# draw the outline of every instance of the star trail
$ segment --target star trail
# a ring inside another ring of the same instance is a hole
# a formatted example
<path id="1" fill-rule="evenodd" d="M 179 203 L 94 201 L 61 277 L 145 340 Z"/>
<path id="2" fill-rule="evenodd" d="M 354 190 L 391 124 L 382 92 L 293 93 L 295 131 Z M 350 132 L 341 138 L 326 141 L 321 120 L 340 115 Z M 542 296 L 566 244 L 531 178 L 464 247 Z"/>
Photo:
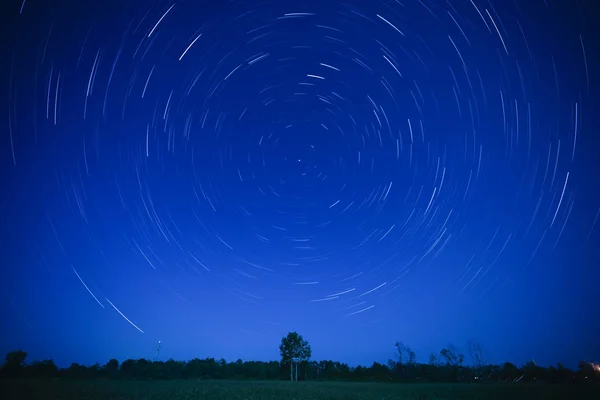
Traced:
<path id="1" fill-rule="evenodd" d="M 312 343 L 314 358 L 367 364 L 392 358 L 396 339 L 410 344 L 420 360 L 451 342 L 460 347 L 473 337 L 482 342 L 494 362 L 531 360 L 572 364 L 600 354 L 594 333 L 600 326 L 596 308 L 599 273 L 600 158 L 598 132 L 598 56 L 597 7 L 592 2 L 548 0 L 512 1 L 480 0 L 314 1 L 57 1 L 9 1 L 3 5 L 2 76 L 4 99 L 1 153 L 2 201 L 2 318 L 8 328 L 0 334 L 0 350 L 22 347 L 38 358 L 94 363 L 116 358 L 150 357 L 159 339 L 165 358 L 221 357 L 264 360 L 277 359 L 279 338 L 295 329 Z"/>

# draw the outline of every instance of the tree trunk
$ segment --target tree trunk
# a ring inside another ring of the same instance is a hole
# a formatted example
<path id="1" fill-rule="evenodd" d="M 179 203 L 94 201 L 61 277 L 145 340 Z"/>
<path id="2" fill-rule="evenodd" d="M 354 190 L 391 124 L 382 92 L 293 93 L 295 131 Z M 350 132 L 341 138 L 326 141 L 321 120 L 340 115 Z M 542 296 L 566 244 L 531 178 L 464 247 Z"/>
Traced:
<path id="1" fill-rule="evenodd" d="M 297 383 L 298 379 L 298 363 L 296 363 L 295 374 L 295 380 Z"/>
<path id="2" fill-rule="evenodd" d="M 290 380 L 293 381 L 293 361 L 290 361 Z"/>

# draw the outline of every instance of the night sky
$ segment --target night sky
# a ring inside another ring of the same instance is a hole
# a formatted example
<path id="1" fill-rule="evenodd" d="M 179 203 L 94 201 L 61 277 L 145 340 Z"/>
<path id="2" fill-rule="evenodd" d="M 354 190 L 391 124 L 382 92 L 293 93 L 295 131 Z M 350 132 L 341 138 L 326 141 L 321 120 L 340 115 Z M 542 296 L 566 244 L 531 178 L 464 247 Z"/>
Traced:
<path id="1" fill-rule="evenodd" d="M 556 364 L 600 360 L 598 293 L 600 278 L 600 138 L 598 130 L 600 51 L 599 6 L 592 0 L 176 1 L 2 0 L 0 52 L 1 107 L 0 154 L 0 353 L 21 348 L 33 359 L 53 358 L 58 365 L 104 363 L 110 358 L 154 358 L 157 341 L 162 340 L 160 359 L 219 358 L 253 360 L 279 359 L 278 342 L 288 331 L 298 331 L 312 344 L 313 358 L 365 364 L 393 359 L 396 339 L 410 345 L 421 362 L 450 343 L 464 350 L 469 338 L 482 342 L 489 362 Z"/>

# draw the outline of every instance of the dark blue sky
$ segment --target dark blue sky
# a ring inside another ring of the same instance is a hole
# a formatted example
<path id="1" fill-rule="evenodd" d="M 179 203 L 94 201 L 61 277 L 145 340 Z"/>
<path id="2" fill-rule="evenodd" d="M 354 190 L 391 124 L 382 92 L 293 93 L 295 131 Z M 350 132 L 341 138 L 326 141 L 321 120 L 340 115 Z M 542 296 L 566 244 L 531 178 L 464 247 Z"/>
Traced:
<path id="1" fill-rule="evenodd" d="M 313 358 L 367 364 L 392 358 L 396 339 L 411 346 L 421 361 L 450 343 L 462 349 L 470 338 L 482 342 L 489 362 L 575 363 L 600 359 L 598 295 L 600 276 L 600 140 L 597 126 L 599 49 L 596 7 L 593 1 L 517 0 L 302 1 L 25 1 L 2 2 L 0 174 L 0 321 L 0 352 L 23 348 L 33 359 L 52 358 L 61 365 L 153 356 L 157 341 L 162 340 L 161 358 L 278 359 L 278 340 L 289 331 L 299 331 L 313 346 Z"/>

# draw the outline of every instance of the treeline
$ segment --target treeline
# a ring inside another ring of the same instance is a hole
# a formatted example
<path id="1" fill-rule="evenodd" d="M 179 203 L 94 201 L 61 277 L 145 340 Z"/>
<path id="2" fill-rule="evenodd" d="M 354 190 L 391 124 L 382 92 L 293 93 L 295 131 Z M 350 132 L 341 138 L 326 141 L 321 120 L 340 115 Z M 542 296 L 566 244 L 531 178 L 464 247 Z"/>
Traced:
<path id="1" fill-rule="evenodd" d="M 429 363 L 425 364 L 414 362 L 414 355 L 409 359 L 390 360 L 387 365 L 375 362 L 369 367 L 350 367 L 346 364 L 332 361 L 306 361 L 299 363 L 298 380 L 374 381 L 391 382 L 503 382 L 515 384 L 533 381 L 555 383 L 600 382 L 600 366 L 581 361 L 577 370 L 573 371 L 561 365 L 547 367 L 541 367 L 530 361 L 519 368 L 513 364 L 468 366 L 463 364 L 463 356 L 450 354 L 451 349 L 443 349 L 439 356 L 431 354 Z M 58 368 L 52 360 L 37 361 L 26 363 L 27 354 L 22 351 L 15 351 L 7 354 L 5 363 L 0 368 L 0 378 L 57 378 L 80 379 L 121 379 L 152 380 L 179 379 L 227 379 L 290 380 L 289 366 L 276 361 L 266 362 L 237 360 L 233 362 L 211 358 L 201 359 L 195 358 L 187 362 L 171 360 L 165 361 L 152 361 L 144 359 L 133 360 L 129 359 L 121 363 L 113 359 L 102 365 L 83 366 L 75 363 L 67 368 Z"/>

